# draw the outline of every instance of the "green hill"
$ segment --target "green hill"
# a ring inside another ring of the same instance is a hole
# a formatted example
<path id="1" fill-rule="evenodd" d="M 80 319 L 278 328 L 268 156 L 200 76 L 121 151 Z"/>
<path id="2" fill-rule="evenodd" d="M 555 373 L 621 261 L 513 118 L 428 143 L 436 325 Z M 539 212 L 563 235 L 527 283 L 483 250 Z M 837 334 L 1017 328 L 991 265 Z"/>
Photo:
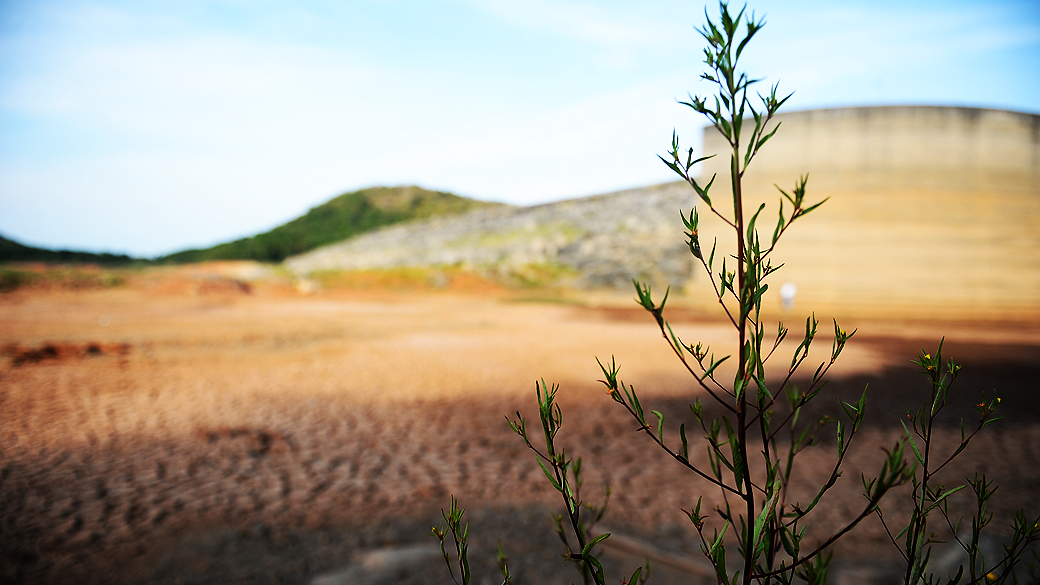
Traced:
<path id="1" fill-rule="evenodd" d="M 288 257 L 349 238 L 358 234 L 391 224 L 440 215 L 461 213 L 475 208 L 498 204 L 479 201 L 444 192 L 432 191 L 413 186 L 397 187 L 376 187 L 344 194 L 309 210 L 306 214 L 267 232 L 204 249 L 190 249 L 159 258 L 158 262 L 185 263 L 212 260 L 246 259 L 267 262 L 280 262 Z"/>
<path id="2" fill-rule="evenodd" d="M 130 256 L 107 253 L 100 254 L 66 250 L 52 250 L 27 246 L 0 236 L 0 262 L 32 262 L 55 263 L 69 263 L 74 264 L 87 263 L 109 266 L 130 264 L 136 260 Z"/>

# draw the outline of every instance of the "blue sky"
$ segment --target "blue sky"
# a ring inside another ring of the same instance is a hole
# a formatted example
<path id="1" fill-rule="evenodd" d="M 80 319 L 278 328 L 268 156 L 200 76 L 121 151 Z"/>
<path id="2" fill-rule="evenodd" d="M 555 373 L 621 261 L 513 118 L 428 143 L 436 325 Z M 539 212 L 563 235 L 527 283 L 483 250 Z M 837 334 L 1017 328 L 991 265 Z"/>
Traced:
<path id="1" fill-rule="evenodd" d="M 686 142 L 697 144 L 702 123 L 675 100 L 708 90 L 699 83 L 702 41 L 693 28 L 703 24 L 704 3 L 671 1 L 425 0 L 266 1 L 262 0 L 90 1 L 0 0 L 0 234 L 29 244 L 149 256 L 231 240 L 270 229 L 343 192 L 375 185 L 415 184 L 483 199 L 530 204 L 673 180 L 655 154 L 665 153 L 674 127 Z M 784 109 L 894 104 L 927 104 L 998 108 L 1040 113 L 1040 2 L 1012 2 L 853 2 L 756 2 L 749 7 L 768 22 L 745 53 L 748 72 L 795 94 Z"/>

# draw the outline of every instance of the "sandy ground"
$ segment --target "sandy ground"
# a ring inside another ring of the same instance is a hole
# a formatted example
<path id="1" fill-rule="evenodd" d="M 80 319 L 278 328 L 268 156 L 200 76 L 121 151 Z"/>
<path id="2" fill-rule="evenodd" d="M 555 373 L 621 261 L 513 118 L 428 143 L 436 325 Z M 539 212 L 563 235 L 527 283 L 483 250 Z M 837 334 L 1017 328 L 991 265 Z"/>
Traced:
<path id="1" fill-rule="evenodd" d="M 677 442 L 679 422 L 692 423 L 687 403 L 699 394 L 646 315 L 626 304 L 588 298 L 586 304 L 530 302 L 492 287 L 450 292 L 342 291 L 306 296 L 278 288 L 183 287 L 147 282 L 103 290 L 12 291 L 0 297 L 0 465 L 0 580 L 13 583 L 301 583 L 351 566 L 371 569 L 365 578 L 355 570 L 348 582 L 448 582 L 438 558 L 374 569 L 367 552 L 434 543 L 427 533 L 453 494 L 469 509 L 476 582 L 493 582 L 495 546 L 502 540 L 519 583 L 579 581 L 577 574 L 560 562 L 548 512 L 561 507 L 543 475 L 503 417 L 518 411 L 535 421 L 534 381 L 559 384 L 564 417 L 562 444 L 585 460 L 587 498 L 596 500 L 607 484 L 613 491 L 606 527 L 663 553 L 697 558 L 695 535 L 681 510 L 703 494 L 707 506 L 719 498 L 653 447 L 596 381 L 601 376 L 594 358 L 618 360 L 624 380 L 639 389 L 644 406 L 665 413 L 669 437 Z M 869 383 L 871 410 L 844 476 L 816 513 L 821 532 L 840 524 L 860 507 L 859 471 L 875 472 L 883 453 L 900 435 L 899 419 L 928 392 L 909 360 L 947 335 L 945 353 L 965 365 L 943 434 L 953 441 L 960 434 L 957 420 L 982 391 L 999 390 L 1008 415 L 946 470 L 950 482 L 979 470 L 998 480 L 995 527 L 1019 507 L 1038 513 L 1035 496 L 1040 487 L 1040 326 L 963 323 L 893 323 L 861 321 L 858 333 L 833 371 L 819 411 L 834 411 L 837 397 L 852 399 Z M 890 573 L 895 554 L 878 523 L 871 519 L 838 548 L 837 583 L 878 582 Z M 726 324 L 677 310 L 674 330 L 685 340 L 700 340 L 720 348 L 732 342 Z M 826 479 L 834 448 L 826 443 L 804 455 L 798 474 L 803 488 Z M 640 556 L 606 548 L 607 565 L 632 572 Z M 660 563 L 653 582 L 671 582 L 686 576 Z M 906 511 L 904 488 L 886 510 L 895 518 Z M 830 348 L 829 335 L 819 335 L 820 356 Z"/>

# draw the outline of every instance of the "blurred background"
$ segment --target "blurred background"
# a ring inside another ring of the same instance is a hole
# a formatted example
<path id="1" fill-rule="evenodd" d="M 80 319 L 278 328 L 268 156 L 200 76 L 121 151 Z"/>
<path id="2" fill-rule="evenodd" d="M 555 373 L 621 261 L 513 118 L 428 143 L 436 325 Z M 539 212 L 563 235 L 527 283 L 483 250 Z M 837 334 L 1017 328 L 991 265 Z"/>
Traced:
<path id="1" fill-rule="evenodd" d="M 692 147 L 699 148 L 702 120 L 676 101 L 712 89 L 700 83 L 702 2 L 516 2 L 495 0 L 306 2 L 115 2 L 11 0 L 0 4 L 0 234 L 28 245 L 152 257 L 250 236 L 281 224 L 340 193 L 373 186 L 414 184 L 478 199 L 526 205 L 650 185 L 675 179 L 654 155 L 666 153 L 673 129 Z M 745 56 L 747 72 L 762 79 L 761 91 L 778 82 L 781 93 L 794 92 L 784 111 L 831 107 L 889 105 L 967 106 L 1039 113 L 1040 11 L 1034 1 L 1014 2 L 759 2 L 747 8 L 768 23 Z"/>

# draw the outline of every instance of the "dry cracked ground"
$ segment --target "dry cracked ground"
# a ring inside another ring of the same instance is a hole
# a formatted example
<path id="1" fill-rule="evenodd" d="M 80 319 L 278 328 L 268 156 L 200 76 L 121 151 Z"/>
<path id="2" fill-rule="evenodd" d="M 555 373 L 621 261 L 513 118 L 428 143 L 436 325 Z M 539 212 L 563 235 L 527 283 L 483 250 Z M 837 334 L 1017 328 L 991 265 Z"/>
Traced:
<path id="1" fill-rule="evenodd" d="M 616 535 L 603 554 L 618 581 L 651 555 L 652 582 L 705 582 L 695 534 L 683 512 L 703 493 L 706 507 L 719 503 L 718 496 L 652 446 L 603 390 L 595 358 L 618 360 L 624 381 L 636 385 L 646 409 L 665 414 L 667 440 L 678 441 L 677 425 L 693 423 L 688 404 L 698 391 L 647 316 L 628 304 L 523 302 L 509 291 L 342 291 L 303 296 L 273 287 L 210 289 L 149 281 L 101 291 L 23 290 L 0 295 L 0 502 L 0 581 L 8 583 L 440 583 L 451 581 L 428 533 L 454 494 L 468 511 L 475 583 L 495 583 L 495 549 L 502 542 L 517 583 L 580 583 L 579 575 L 563 563 L 549 514 L 561 506 L 534 459 L 504 421 L 517 410 L 535 421 L 535 380 L 558 384 L 564 420 L 561 443 L 584 459 L 586 499 L 597 501 L 608 484 L 613 493 L 604 527 Z M 958 420 L 983 391 L 1000 391 L 1008 417 L 984 433 L 942 476 L 949 483 L 980 471 L 1001 484 L 992 510 L 998 540 L 1011 513 L 1022 506 L 1036 515 L 1040 476 L 1040 330 L 1030 324 L 904 323 L 864 321 L 831 375 L 817 414 L 836 410 L 836 399 L 857 397 L 869 383 L 870 411 L 844 475 L 814 515 L 821 535 L 861 509 L 860 472 L 873 473 L 901 433 L 900 418 L 928 392 L 925 380 L 908 362 L 921 349 L 933 349 L 945 334 L 945 353 L 965 365 L 941 432 L 948 445 L 959 437 Z M 837 583 L 884 583 L 895 574 L 897 555 L 877 520 L 869 519 L 838 547 L 833 574 Z M 828 477 L 833 458 L 833 440 L 803 454 L 792 498 L 803 499 Z M 732 341 L 724 324 L 691 311 L 676 311 L 676 334 L 723 346 Z M 897 520 L 907 509 L 905 487 L 886 506 L 886 516 Z M 821 334 L 816 360 L 829 350 L 830 338 Z M 971 500 L 958 494 L 953 503 L 965 508 Z"/>

